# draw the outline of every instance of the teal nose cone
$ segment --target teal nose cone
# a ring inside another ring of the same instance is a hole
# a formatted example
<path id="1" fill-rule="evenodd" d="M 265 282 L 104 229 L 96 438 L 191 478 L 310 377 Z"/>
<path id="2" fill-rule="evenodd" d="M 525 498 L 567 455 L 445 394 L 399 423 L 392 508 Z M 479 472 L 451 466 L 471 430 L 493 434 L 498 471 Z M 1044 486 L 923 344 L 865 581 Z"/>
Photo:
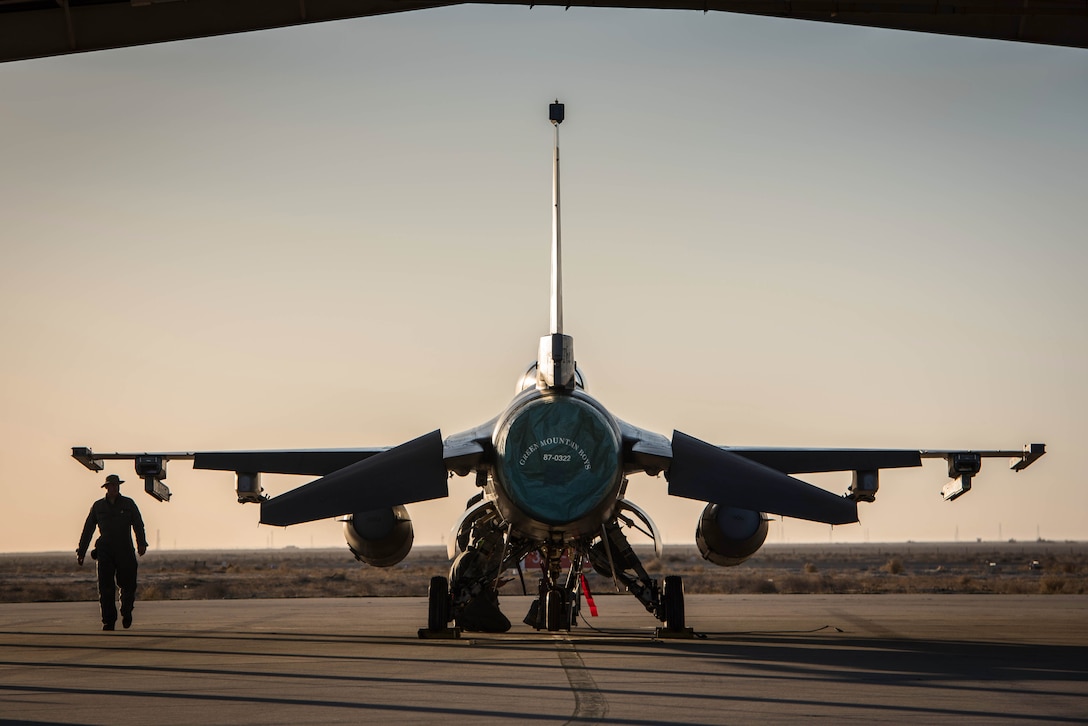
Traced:
<path id="1" fill-rule="evenodd" d="M 555 396 L 535 400 L 519 411 L 497 444 L 499 456 L 499 481 L 518 508 L 535 520 L 551 525 L 560 525 L 576 521 L 592 512 L 614 489 L 618 482 L 620 459 L 619 443 L 611 425 L 595 408 L 573 397 Z"/>

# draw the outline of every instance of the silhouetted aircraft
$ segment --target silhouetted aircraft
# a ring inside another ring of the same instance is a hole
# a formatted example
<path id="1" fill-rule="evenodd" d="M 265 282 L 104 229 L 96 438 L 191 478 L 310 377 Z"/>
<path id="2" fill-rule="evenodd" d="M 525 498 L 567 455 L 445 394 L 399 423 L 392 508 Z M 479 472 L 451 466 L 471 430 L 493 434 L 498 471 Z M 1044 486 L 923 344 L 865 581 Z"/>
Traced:
<path id="1" fill-rule="evenodd" d="M 17 60 L 259 30 L 463 4 L 458 0 L 294 0 L 286 1 L 214 0 L 5 0 L 0 3 L 0 61 Z M 1088 8 L 1083 0 L 1036 0 L 1030 3 L 1004 0 L 867 0 L 861 3 L 819 0 L 549 0 L 474 0 L 478 4 L 519 4 L 528 6 L 599 7 L 715 11 L 922 32 L 1088 48 Z"/>
<path id="2" fill-rule="evenodd" d="M 538 359 L 519 377 L 515 399 L 497 416 L 473 429 L 444 438 L 437 430 L 392 448 L 210 452 L 96 453 L 85 447 L 74 447 L 72 455 L 89 469 L 100 472 L 105 460 L 132 459 L 148 493 L 164 502 L 170 495 L 163 481 L 169 459 L 192 459 L 194 468 L 236 472 L 238 501 L 260 504 L 260 522 L 280 526 L 342 516 L 348 546 L 358 560 L 377 567 L 395 566 L 410 552 L 415 534 L 405 504 L 447 497 L 449 475 L 474 476 L 479 489 L 452 530 L 450 576 L 431 580 L 427 626 L 419 631 L 422 637 L 454 634 L 460 629 L 503 633 L 511 624 L 499 608 L 498 591 L 505 573 L 533 554 L 540 565 L 538 596 L 524 621 L 538 629 L 569 630 L 583 593 L 582 568 L 587 564 L 634 595 L 664 625 L 660 633 L 686 634 L 682 581 L 675 575 L 660 581 L 650 576 L 626 537 L 632 527 L 651 537 L 660 555 L 661 536 L 648 514 L 624 496 L 631 473 L 665 474 L 670 495 L 707 502 L 696 528 L 696 542 L 704 558 L 722 567 L 740 564 L 762 547 L 768 532 L 767 513 L 833 524 L 857 522 L 857 503 L 875 501 L 880 469 L 920 466 L 923 458 L 946 458 L 951 481 L 942 492 L 949 501 L 967 492 L 985 457 L 1011 457 L 1013 470 L 1023 470 L 1046 452 L 1044 444 L 1031 444 L 1022 450 L 956 451 L 728 447 L 710 444 L 675 430 L 670 438 L 621 421 L 588 394 L 574 357 L 572 337 L 563 334 L 559 181 L 559 128 L 565 109 L 558 101 L 548 109 L 554 126 L 551 332 L 540 340 Z M 840 496 L 795 478 L 791 474 L 852 470 L 850 491 Z M 260 473 L 309 475 L 321 478 L 270 499 L 262 494 Z"/>

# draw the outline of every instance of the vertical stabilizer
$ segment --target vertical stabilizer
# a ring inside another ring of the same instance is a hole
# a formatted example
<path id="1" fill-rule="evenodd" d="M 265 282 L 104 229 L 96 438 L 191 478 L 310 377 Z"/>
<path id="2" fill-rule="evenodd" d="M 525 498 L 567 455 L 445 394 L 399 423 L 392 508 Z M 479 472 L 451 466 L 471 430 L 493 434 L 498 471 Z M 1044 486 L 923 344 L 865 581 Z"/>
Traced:
<path id="1" fill-rule="evenodd" d="M 564 105 L 557 101 L 549 106 L 549 117 L 554 126 L 552 243 L 551 262 L 551 334 L 541 338 L 538 359 L 538 374 L 537 387 L 543 389 L 562 389 L 573 390 L 576 385 L 576 370 L 573 352 L 573 339 L 563 334 L 561 229 L 560 218 L 559 126 L 564 119 Z"/>
<path id="2" fill-rule="evenodd" d="M 557 101 L 549 107 L 549 116 L 554 128 L 552 238 L 551 273 L 551 334 L 563 334 L 562 283 L 562 272 L 560 198 L 559 141 L 559 126 L 564 118 L 564 105 Z"/>

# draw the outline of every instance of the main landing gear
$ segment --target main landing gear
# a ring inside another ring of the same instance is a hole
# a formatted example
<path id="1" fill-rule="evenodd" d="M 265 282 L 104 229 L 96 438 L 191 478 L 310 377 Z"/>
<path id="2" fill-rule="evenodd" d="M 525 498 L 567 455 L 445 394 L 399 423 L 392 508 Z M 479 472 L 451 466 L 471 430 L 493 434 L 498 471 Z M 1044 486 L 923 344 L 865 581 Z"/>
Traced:
<path id="1" fill-rule="evenodd" d="M 569 631 L 577 624 L 582 594 L 579 582 L 573 593 L 557 587 L 545 589 L 546 580 L 541 578 L 541 595 L 532 604 L 524 622 L 538 630 L 546 630 L 550 632 Z M 658 593 L 653 602 L 653 607 L 646 608 L 664 623 L 654 632 L 657 638 L 693 638 L 693 630 L 685 625 L 685 609 L 683 584 L 680 576 L 667 576 L 661 588 L 655 579 L 647 590 Z M 428 608 L 427 627 L 419 629 L 418 636 L 423 639 L 459 639 L 462 627 L 449 627 L 454 618 L 452 612 L 452 603 L 447 578 L 440 576 L 431 577 L 428 595 Z"/>
<path id="2" fill-rule="evenodd" d="M 660 638 L 677 638 L 684 639 L 694 637 L 693 629 L 685 626 L 685 614 L 684 591 L 681 576 L 672 575 L 665 578 L 661 596 L 660 607 L 658 617 L 663 621 L 663 627 L 659 627 L 656 631 L 656 636 Z"/>
<path id="3" fill-rule="evenodd" d="M 686 627 L 683 583 L 679 576 L 668 576 L 662 581 L 650 577 L 618 524 L 614 521 L 602 527 L 602 536 L 592 541 L 564 542 L 557 538 L 540 546 L 541 570 L 537 596 L 523 622 L 539 631 L 568 631 L 577 624 L 583 593 L 583 567 L 587 561 L 600 576 L 613 580 L 618 588 L 625 589 L 637 598 L 649 612 L 663 623 L 655 632 L 659 638 L 693 638 L 692 628 Z M 430 580 L 427 627 L 419 630 L 419 638 L 457 638 L 462 631 L 500 633 L 509 630 L 510 622 L 498 607 L 499 574 L 506 568 L 518 564 L 531 545 L 512 546 L 505 540 L 487 536 L 476 538 L 452 565 L 450 579 L 436 575 Z"/>
<path id="4" fill-rule="evenodd" d="M 428 614 L 427 627 L 418 629 L 418 637 L 422 639 L 454 639 L 460 637 L 461 628 L 450 628 L 449 624 L 453 618 L 451 614 L 452 604 L 447 578 L 440 576 L 433 576 L 430 581 L 428 593 Z"/>

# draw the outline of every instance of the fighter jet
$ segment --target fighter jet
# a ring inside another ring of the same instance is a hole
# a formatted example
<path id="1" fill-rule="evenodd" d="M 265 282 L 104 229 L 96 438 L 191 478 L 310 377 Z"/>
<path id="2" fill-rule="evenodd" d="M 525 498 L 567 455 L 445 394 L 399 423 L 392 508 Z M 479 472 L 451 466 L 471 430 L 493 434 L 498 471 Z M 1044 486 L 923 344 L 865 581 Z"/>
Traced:
<path id="1" fill-rule="evenodd" d="M 630 474 L 665 475 L 670 495 L 706 502 L 694 532 L 703 558 L 726 568 L 746 561 L 765 543 L 770 514 L 833 524 L 858 522 L 857 503 L 875 501 L 881 469 L 920 466 L 923 458 L 945 458 L 951 480 L 941 493 L 950 501 L 969 491 L 984 457 L 1010 457 L 1013 470 L 1021 471 L 1045 453 L 1045 444 L 1031 444 L 1020 450 L 914 450 L 720 447 L 676 430 L 668 437 L 621 421 L 587 392 L 584 376 L 576 364 L 572 338 L 563 332 L 562 269 L 560 223 L 559 127 L 566 112 L 558 100 L 548 108 L 554 129 L 550 333 L 540 339 L 538 358 L 517 379 L 515 397 L 500 414 L 472 429 L 443 438 L 438 429 L 391 448 L 204 452 L 95 453 L 88 447 L 74 447 L 71 455 L 93 472 L 102 470 L 105 460 L 132 459 L 149 495 L 167 502 L 166 461 L 190 458 L 194 468 L 236 472 L 238 502 L 260 504 L 260 523 L 279 527 L 342 516 L 348 547 L 359 561 L 381 568 L 401 563 L 413 546 L 414 532 L 406 504 L 447 497 L 449 476 L 474 476 L 478 490 L 452 529 L 449 576 L 431 578 L 426 626 L 419 630 L 420 637 L 454 637 L 462 631 L 505 632 L 512 625 L 499 606 L 499 589 L 530 554 L 539 568 L 537 596 L 523 621 L 538 630 L 563 631 L 575 624 L 585 585 L 583 570 L 587 565 L 636 597 L 663 625 L 657 632 L 678 637 L 691 632 L 685 622 L 683 583 L 679 577 L 651 578 L 627 536 L 637 530 L 650 537 L 660 557 L 661 534 L 648 514 L 625 496 Z M 853 471 L 850 489 L 841 496 L 792 477 L 795 473 Z M 316 480 L 271 498 L 262 493 L 261 473 L 317 476 Z"/>

